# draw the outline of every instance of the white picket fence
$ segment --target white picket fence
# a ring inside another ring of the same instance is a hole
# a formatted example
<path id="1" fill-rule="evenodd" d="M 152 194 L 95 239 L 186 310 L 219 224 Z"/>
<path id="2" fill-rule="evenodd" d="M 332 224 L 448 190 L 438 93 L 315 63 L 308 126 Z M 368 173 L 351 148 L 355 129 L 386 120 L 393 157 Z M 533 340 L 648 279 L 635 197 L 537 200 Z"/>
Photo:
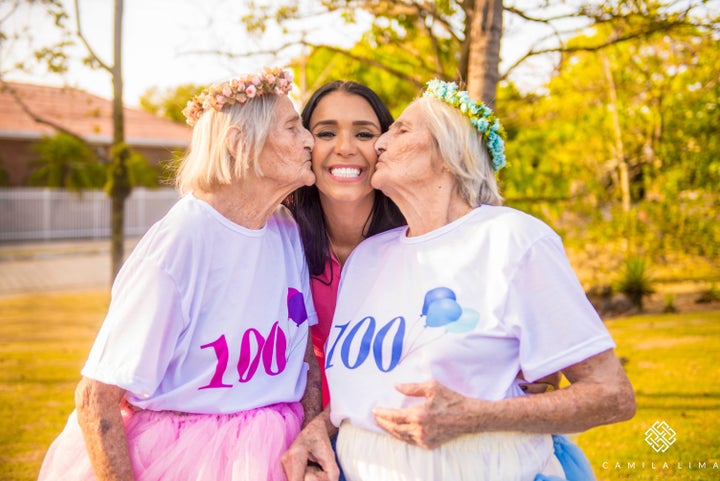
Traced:
<path id="1" fill-rule="evenodd" d="M 98 239 L 109 238 L 111 233 L 111 200 L 103 191 L 85 191 L 79 194 L 59 189 L 35 188 L 0 188 L 0 242 L 67 239 Z M 142 236 L 152 224 L 161 218 L 178 199 L 180 195 L 172 188 L 153 189 L 135 188 L 127 200 L 125 210 L 125 236 Z"/>

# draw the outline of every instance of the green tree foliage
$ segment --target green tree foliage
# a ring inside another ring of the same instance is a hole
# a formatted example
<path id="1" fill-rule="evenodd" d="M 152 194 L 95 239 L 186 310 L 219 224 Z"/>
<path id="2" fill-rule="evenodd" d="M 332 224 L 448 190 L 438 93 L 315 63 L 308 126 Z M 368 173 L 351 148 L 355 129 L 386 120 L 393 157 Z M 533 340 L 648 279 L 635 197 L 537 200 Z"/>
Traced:
<path id="1" fill-rule="evenodd" d="M 657 120 L 658 132 L 656 143 L 657 158 L 648 166 L 649 176 L 656 181 L 647 189 L 657 192 L 663 191 L 668 196 L 674 196 L 689 188 L 716 190 L 720 183 L 720 135 L 720 104 L 720 83 L 718 75 L 720 71 L 720 52 L 717 47 L 718 39 L 697 36 L 685 41 L 678 41 L 674 38 L 663 38 L 661 47 L 656 55 L 665 60 L 664 67 L 668 75 L 666 82 L 668 87 L 663 91 L 657 87 L 654 101 L 661 114 Z"/>
<path id="2" fill-rule="evenodd" d="M 500 22 L 495 22 L 489 12 L 496 4 L 492 1 L 443 0 L 434 2 L 407 0 L 324 0 L 300 4 L 294 1 L 264 2 L 248 2 L 246 11 L 241 17 L 242 25 L 251 35 L 262 36 L 271 31 L 281 31 L 285 41 L 278 46 L 274 38 L 272 49 L 255 51 L 216 52 L 225 57 L 247 57 L 280 54 L 287 49 L 303 45 L 311 50 L 326 48 L 345 56 L 350 61 L 359 61 L 419 87 L 432 77 L 466 81 L 472 95 L 480 99 L 480 92 L 491 92 L 498 80 L 506 80 L 517 67 L 530 58 L 551 55 L 557 60 L 578 51 L 597 51 L 611 45 L 649 36 L 658 33 L 669 33 L 694 26 L 708 32 L 717 27 L 705 0 L 651 0 L 604 2 L 549 2 L 543 0 L 524 2 L 502 1 L 504 23 L 519 30 L 526 28 L 535 32 L 532 40 L 524 39 L 518 60 L 495 75 L 485 71 L 486 81 L 492 88 L 476 90 L 483 86 L 474 80 L 486 65 L 494 64 L 497 54 L 489 46 L 501 35 Z M 371 18 L 363 42 L 369 47 L 361 50 L 335 47 L 331 39 L 337 37 L 318 38 L 312 30 L 303 30 L 300 25 L 309 23 L 317 27 L 318 23 L 309 20 L 324 18 L 324 24 L 354 24 L 365 20 Z M 568 42 L 589 26 L 621 25 L 614 36 L 607 36 L 571 46 Z M 390 43 L 400 47 L 401 55 L 382 56 L 376 49 Z M 493 30 L 492 39 L 488 38 L 478 31 Z"/>
<path id="3" fill-rule="evenodd" d="M 510 84 L 501 89 L 498 110 L 509 134 L 508 145 L 509 168 L 501 172 L 501 180 L 508 203 L 543 217 L 567 236 L 569 242 L 579 245 L 597 244 L 622 251 L 627 255 L 649 255 L 654 264 L 666 262 L 668 254 L 673 252 L 701 256 L 716 264 L 720 251 L 720 197 L 718 193 L 720 162 L 720 113 L 718 108 L 720 59 L 716 39 L 706 37 L 697 30 L 689 29 L 671 36 L 659 33 L 635 41 L 616 44 L 600 52 L 579 51 L 567 57 L 560 72 L 548 84 L 545 93 L 523 95 Z M 629 172 L 631 203 L 631 212 L 622 212 L 617 160 L 614 155 L 615 141 L 611 119 L 613 107 L 618 111 L 622 149 Z M 616 35 L 617 26 L 610 25 L 597 29 L 589 38 L 582 36 L 569 43 L 604 42 L 603 38 Z M 616 90 L 616 105 L 611 105 L 604 59 Z"/>
<path id="4" fill-rule="evenodd" d="M 301 44 L 313 49 L 324 48 L 345 56 L 346 61 L 358 61 L 419 86 L 426 80 L 435 76 L 456 77 L 463 25 L 458 16 L 462 11 L 459 2 L 438 2 L 342 0 L 316 2 L 322 4 L 300 7 L 296 1 L 275 2 L 271 7 L 265 2 L 248 2 L 248 13 L 242 17 L 242 26 L 251 34 L 259 36 L 264 34 L 270 25 L 279 25 L 289 41 L 274 50 L 278 52 Z M 329 22 L 342 28 L 341 23 L 354 24 L 369 16 L 370 20 L 362 41 L 349 49 L 338 47 L 331 42 L 309 40 L 310 33 L 293 27 L 297 21 L 324 18 L 325 25 Z M 247 57 L 268 52 L 218 52 L 225 56 Z M 390 51 L 377 51 L 384 46 L 389 46 L 398 51 L 405 51 L 402 55 L 387 55 Z"/>
<path id="5" fill-rule="evenodd" d="M 77 192 L 88 189 L 101 189 L 105 181 L 105 167 L 97 161 L 96 156 L 92 150 L 83 142 L 63 132 L 51 137 L 44 137 L 36 146 L 38 159 L 32 163 L 33 167 L 29 181 L 31 185 L 63 188 Z"/>
<path id="6" fill-rule="evenodd" d="M 394 116 L 398 116 L 408 103 L 420 93 L 421 86 L 392 74 L 372 67 L 363 62 L 355 60 L 348 60 L 347 56 L 325 48 L 320 48 L 313 51 L 305 61 L 304 67 L 296 77 L 303 76 L 306 84 L 303 94 L 305 101 L 318 88 L 325 83 L 335 80 L 350 80 L 365 84 L 377 92 Z M 398 55 L 395 45 L 378 47 L 378 54 L 387 58 L 393 55 Z M 362 40 L 355 48 L 359 50 L 368 49 L 368 44 Z M 412 70 L 412 66 L 407 65 L 397 67 Z"/>
<path id="7" fill-rule="evenodd" d="M 150 164 L 144 156 L 136 152 L 131 151 L 130 156 L 127 161 L 128 177 L 132 187 L 140 187 L 155 188 L 159 186 L 160 169 L 157 167 Z"/>
<path id="8" fill-rule="evenodd" d="M 185 123 L 185 118 L 182 111 L 190 99 L 201 92 L 205 86 L 193 84 L 184 84 L 173 88 L 160 89 L 156 87 L 148 89 L 140 98 L 140 106 L 143 110 L 179 123 Z"/>
<path id="9" fill-rule="evenodd" d="M 95 153 L 84 141 L 74 136 L 64 133 L 60 133 L 53 136 L 45 137 L 34 146 L 39 156 L 33 163 L 29 181 L 30 185 L 43 187 L 64 188 L 72 191 L 79 192 L 86 190 L 107 188 L 108 174 L 108 169 L 107 165 L 99 161 Z M 151 188 L 158 187 L 159 168 L 151 165 L 142 154 L 129 150 L 129 156 L 127 160 L 127 175 L 131 187 L 146 187 Z"/>

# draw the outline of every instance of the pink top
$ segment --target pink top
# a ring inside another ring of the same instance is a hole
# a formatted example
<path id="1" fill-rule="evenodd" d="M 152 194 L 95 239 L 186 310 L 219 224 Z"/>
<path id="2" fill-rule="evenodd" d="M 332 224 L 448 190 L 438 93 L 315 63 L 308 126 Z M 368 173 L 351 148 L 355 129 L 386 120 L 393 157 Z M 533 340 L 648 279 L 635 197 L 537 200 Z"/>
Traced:
<path id="1" fill-rule="evenodd" d="M 311 326 L 312 341 L 315 354 L 319 362 L 322 380 L 322 387 L 323 407 L 327 406 L 330 399 L 325 370 L 325 346 L 332 324 L 336 303 L 341 271 L 341 267 L 335 256 L 331 254 L 331 259 L 326 265 L 324 272 L 318 276 L 312 276 L 310 282 L 314 304 L 318 319 L 317 324 Z"/>

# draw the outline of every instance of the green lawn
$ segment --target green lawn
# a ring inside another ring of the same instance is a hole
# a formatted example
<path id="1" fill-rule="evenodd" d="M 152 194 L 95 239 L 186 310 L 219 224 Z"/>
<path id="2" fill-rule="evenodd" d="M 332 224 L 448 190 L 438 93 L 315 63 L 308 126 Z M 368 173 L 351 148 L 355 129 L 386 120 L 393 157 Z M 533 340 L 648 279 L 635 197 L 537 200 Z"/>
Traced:
<path id="1" fill-rule="evenodd" d="M 720 378 L 718 368 L 720 357 L 720 311 L 711 312 L 639 316 L 609 321 L 607 324 L 616 341 L 618 355 L 627 360 L 625 368 L 635 388 L 638 408 L 636 416 L 628 422 L 596 428 L 579 436 L 577 440 L 591 460 L 599 480 L 618 480 L 622 479 L 645 480 L 667 479 L 678 480 L 705 480 L 720 479 Z M 675 442 L 664 452 L 657 452 L 645 441 L 646 433 L 656 421 L 665 422 L 676 434 Z"/>
<path id="2" fill-rule="evenodd" d="M 618 355 L 627 360 L 626 369 L 637 391 L 638 413 L 632 421 L 594 429 L 577 437 L 577 441 L 587 453 L 600 480 L 633 479 L 711 480 L 720 478 L 720 383 L 717 364 L 720 359 L 720 311 L 702 313 L 638 316 L 607 322 L 618 345 Z M 73 406 L 73 389 L 79 378 L 79 372 L 107 307 L 108 293 L 95 293 L 34 296 L 0 299 L 0 479 L 10 481 L 34 481 L 47 447 L 61 430 Z M 645 433 L 657 421 L 666 422 L 676 433 L 676 441 L 663 453 L 656 453 L 645 441 Z"/>
<path id="3" fill-rule="evenodd" d="M 85 293 L 87 294 L 43 295 L 0 299 L 0 479 L 6 481 L 35 480 L 45 452 L 51 442 L 62 429 L 73 406 L 73 389 L 79 379 L 79 374 L 108 304 L 108 293 Z"/>

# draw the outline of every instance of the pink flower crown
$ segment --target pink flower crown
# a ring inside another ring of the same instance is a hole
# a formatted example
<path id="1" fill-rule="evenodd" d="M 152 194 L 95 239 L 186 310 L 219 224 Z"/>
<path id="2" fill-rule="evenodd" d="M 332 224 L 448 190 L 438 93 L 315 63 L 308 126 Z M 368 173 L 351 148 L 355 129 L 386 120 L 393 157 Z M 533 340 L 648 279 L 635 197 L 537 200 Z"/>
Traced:
<path id="1" fill-rule="evenodd" d="M 204 90 L 199 94 L 188 101 L 187 106 L 181 111 L 186 118 L 186 123 L 193 127 L 203 113 L 211 109 L 220 112 L 225 105 L 242 104 L 253 98 L 269 94 L 281 96 L 285 95 L 292 90 L 293 72 L 279 68 L 264 67 L 261 73 L 247 75 L 231 79 L 221 84 L 212 86 Z"/>

